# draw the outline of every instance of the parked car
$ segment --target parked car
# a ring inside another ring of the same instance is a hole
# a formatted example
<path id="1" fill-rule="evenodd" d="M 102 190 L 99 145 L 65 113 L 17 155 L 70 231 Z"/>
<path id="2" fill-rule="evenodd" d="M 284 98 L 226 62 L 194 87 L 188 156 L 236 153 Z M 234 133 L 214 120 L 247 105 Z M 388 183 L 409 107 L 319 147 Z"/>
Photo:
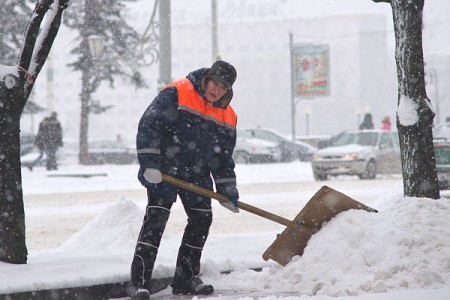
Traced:
<path id="1" fill-rule="evenodd" d="M 441 190 L 445 190 L 449 189 L 450 185 L 449 186 L 450 178 L 450 141 L 444 138 L 442 139 L 434 139 L 434 146 L 435 156 L 437 175 L 438 175 L 439 187 Z"/>
<path id="2" fill-rule="evenodd" d="M 401 173 L 401 166 L 398 133 L 393 131 L 373 130 L 359 130 L 357 131 L 347 131 L 339 134 L 333 142 L 333 146 L 316 151 L 312 163 L 313 174 L 316 180 L 325 180 L 330 175 L 357 175 L 362 179 L 374 179 L 377 174 L 384 174 Z"/>
<path id="3" fill-rule="evenodd" d="M 237 135 L 237 139 L 235 149 L 233 154 L 233 158 L 236 163 L 252 163 L 273 162 L 277 162 L 281 160 L 281 151 L 275 143 L 262 140 L 251 136 L 249 132 L 242 130 L 238 130 Z"/>
<path id="4" fill-rule="evenodd" d="M 297 141 L 291 141 L 286 137 L 279 133 L 271 129 L 263 128 L 249 128 L 245 130 L 250 133 L 253 137 L 257 138 L 274 143 L 278 146 L 281 152 L 281 161 L 286 162 L 292 161 L 298 159 L 302 161 L 311 161 L 313 154 L 316 149 L 312 146 L 303 142 Z"/>
<path id="5" fill-rule="evenodd" d="M 100 141 L 93 141 L 89 143 L 88 155 L 90 164 L 96 165 L 101 164 L 131 164 L 137 162 L 137 156 L 136 152 L 117 141 L 102 140 Z"/>

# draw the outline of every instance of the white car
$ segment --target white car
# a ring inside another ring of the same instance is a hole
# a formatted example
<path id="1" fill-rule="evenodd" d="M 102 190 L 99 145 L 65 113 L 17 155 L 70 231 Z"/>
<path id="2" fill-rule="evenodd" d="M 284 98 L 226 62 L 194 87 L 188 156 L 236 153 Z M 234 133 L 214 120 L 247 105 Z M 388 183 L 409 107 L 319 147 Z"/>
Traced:
<path id="1" fill-rule="evenodd" d="M 384 174 L 401 173 L 401 166 L 398 132 L 379 130 L 359 130 L 357 131 L 349 131 L 339 134 L 333 142 L 332 146 L 317 151 L 313 156 L 312 165 L 313 172 L 315 180 L 325 180 L 330 175 L 357 175 L 362 179 L 374 179 L 377 174 Z"/>
<path id="2" fill-rule="evenodd" d="M 237 139 L 236 144 L 233 155 L 233 158 L 236 163 L 252 163 L 273 162 L 277 162 L 281 161 L 281 156 L 282 154 L 277 144 L 259 139 L 251 136 L 249 132 L 242 130 L 237 130 Z"/>

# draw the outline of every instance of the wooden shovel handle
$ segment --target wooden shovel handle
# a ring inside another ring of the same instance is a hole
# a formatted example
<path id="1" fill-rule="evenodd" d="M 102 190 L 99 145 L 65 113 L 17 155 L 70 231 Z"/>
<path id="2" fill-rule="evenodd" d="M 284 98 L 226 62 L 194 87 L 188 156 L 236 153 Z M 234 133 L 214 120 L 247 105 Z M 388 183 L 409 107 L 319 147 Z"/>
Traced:
<path id="1" fill-rule="evenodd" d="M 228 202 L 229 200 L 227 196 L 212 191 L 198 186 L 194 184 L 172 177 L 168 175 L 162 174 L 162 178 L 164 182 L 171 184 L 176 186 L 217 200 L 220 202 Z M 291 225 L 291 221 L 282 217 L 263 210 L 245 203 L 239 200 L 238 204 L 238 208 L 275 222 L 283 225 L 287 226 Z"/>

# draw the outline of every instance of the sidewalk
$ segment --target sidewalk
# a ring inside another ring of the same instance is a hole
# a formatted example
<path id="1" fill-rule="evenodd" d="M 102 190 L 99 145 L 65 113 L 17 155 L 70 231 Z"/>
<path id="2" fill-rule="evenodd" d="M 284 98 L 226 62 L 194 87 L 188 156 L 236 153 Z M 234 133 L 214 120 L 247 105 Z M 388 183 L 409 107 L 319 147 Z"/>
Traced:
<path id="1" fill-rule="evenodd" d="M 33 291 L 8 294 L 0 294 L 0 300 L 47 300 L 51 299 L 66 300 L 70 300 L 74 299 L 81 300 L 104 300 L 125 297 L 131 295 L 134 288 L 127 282 L 120 282 L 116 283 L 108 283 L 90 286 L 86 286 L 56 289 Z M 154 294 L 168 287 L 171 282 L 172 278 L 164 278 L 160 279 L 152 279 L 152 288 L 151 293 Z"/>

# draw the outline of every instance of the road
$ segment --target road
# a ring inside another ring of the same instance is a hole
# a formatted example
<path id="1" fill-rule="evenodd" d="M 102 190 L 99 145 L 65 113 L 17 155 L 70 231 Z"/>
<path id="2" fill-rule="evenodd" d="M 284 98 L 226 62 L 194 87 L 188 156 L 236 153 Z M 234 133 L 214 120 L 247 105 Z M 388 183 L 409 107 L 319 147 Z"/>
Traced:
<path id="1" fill-rule="evenodd" d="M 112 203 L 122 198 L 132 201 L 144 211 L 146 200 L 146 194 L 144 189 L 134 189 L 132 190 L 100 191 L 48 194 L 32 194 L 24 196 L 26 216 L 26 229 L 27 247 L 30 252 L 56 248 L 81 229 L 105 208 Z M 399 177 L 390 177 L 367 181 L 352 178 L 331 180 L 322 182 L 307 181 L 254 184 L 246 184 L 239 186 L 241 201 L 291 220 L 295 217 L 314 194 L 324 185 L 331 187 L 369 206 L 374 205 L 374 201 L 384 194 L 394 190 L 398 191 L 401 184 Z M 234 221 L 230 223 L 230 213 L 214 201 L 213 203 L 214 219 L 211 229 L 211 233 L 228 233 L 235 232 L 234 224 L 239 224 L 242 231 L 255 232 L 283 230 L 284 226 L 243 211 L 239 214 L 233 214 Z M 180 204 L 176 203 L 172 209 L 166 232 L 171 233 L 179 233 L 183 232 L 186 217 Z"/>

